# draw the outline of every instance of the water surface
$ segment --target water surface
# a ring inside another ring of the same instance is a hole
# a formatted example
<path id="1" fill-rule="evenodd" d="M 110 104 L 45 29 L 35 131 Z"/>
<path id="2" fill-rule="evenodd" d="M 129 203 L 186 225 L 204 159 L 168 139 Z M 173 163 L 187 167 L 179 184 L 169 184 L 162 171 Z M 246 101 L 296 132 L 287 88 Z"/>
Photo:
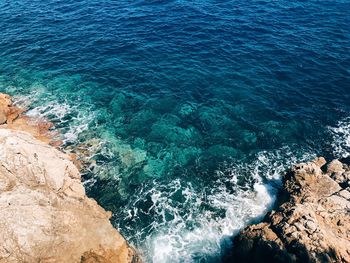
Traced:
<path id="1" fill-rule="evenodd" d="M 350 3 L 346 1 L 262 1 L 209 1 L 135 1 L 91 0 L 7 1 L 0 1 L 0 90 L 15 95 L 19 103 L 30 103 L 30 114 L 48 117 L 61 132 L 66 147 L 84 145 L 89 149 L 93 165 L 83 173 L 88 194 L 113 213 L 112 222 L 128 240 L 142 252 L 147 262 L 219 262 L 230 245 L 229 237 L 253 219 L 262 215 L 273 203 L 283 173 L 290 164 L 320 155 L 330 158 L 349 155 L 350 148 Z"/>

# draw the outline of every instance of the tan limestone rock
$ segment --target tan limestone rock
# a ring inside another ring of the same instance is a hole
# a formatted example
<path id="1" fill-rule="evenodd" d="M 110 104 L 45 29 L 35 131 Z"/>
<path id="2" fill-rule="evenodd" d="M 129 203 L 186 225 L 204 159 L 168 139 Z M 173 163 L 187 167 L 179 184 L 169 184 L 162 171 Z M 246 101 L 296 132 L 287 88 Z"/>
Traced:
<path id="1" fill-rule="evenodd" d="M 25 131 L 33 135 L 37 139 L 54 146 L 58 146 L 62 143 L 58 140 L 54 139 L 57 134 L 56 132 L 50 130 L 52 127 L 54 125 L 46 120 L 37 119 L 29 117 L 24 114 L 25 110 L 13 105 L 12 98 L 6 94 L 0 93 L 0 128 L 5 129 L 10 129 L 22 131 Z"/>
<path id="2" fill-rule="evenodd" d="M 108 262 L 112 263 L 137 262 L 138 258 L 121 235 L 114 229 L 109 221 L 111 214 L 99 206 L 94 200 L 87 197 L 80 181 L 80 174 L 67 155 L 36 139 L 29 133 L 0 128 L 0 262 L 69 262 Z"/>
<path id="3" fill-rule="evenodd" d="M 345 189 L 350 182 L 345 182 L 350 168 L 338 160 L 332 161 L 327 167 L 327 172 L 323 173 L 320 168 L 326 163 L 319 158 L 312 162 L 295 165 L 284 177 L 284 190 L 280 197 L 284 202 L 278 208 L 267 215 L 264 223 L 247 227 L 234 240 L 233 252 L 226 262 L 325 262 L 350 262 L 350 196 L 349 189 Z M 250 244 L 247 249 L 240 249 L 245 244 Z M 274 233 L 267 235 L 270 231 Z"/>

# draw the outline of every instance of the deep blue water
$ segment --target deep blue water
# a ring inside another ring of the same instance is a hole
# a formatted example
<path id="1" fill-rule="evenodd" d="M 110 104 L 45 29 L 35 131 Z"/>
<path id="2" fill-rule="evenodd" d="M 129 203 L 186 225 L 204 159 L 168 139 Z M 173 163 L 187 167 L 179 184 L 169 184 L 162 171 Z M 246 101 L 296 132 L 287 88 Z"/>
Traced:
<path id="1" fill-rule="evenodd" d="M 91 167 L 84 169 L 84 179 L 89 194 L 114 213 L 112 222 L 130 242 L 142 252 L 147 262 L 218 262 L 225 255 L 230 237 L 252 219 L 261 216 L 272 204 L 283 172 L 292 163 L 323 155 L 329 158 L 345 156 L 350 153 L 350 2 L 346 0 L 322 1 L 251 0 L 247 1 L 196 1 L 52 0 L 44 1 L 30 0 L 0 1 L 0 90 L 15 95 L 18 103 L 30 104 L 30 114 L 43 116 L 53 121 L 61 132 L 67 151 L 72 146 L 89 149 Z"/>

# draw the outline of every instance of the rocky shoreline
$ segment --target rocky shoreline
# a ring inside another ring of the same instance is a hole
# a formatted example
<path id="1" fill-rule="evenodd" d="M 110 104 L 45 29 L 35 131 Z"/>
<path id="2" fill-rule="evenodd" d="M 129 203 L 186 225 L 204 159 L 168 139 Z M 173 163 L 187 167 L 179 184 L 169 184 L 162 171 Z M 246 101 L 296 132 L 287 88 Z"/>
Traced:
<path id="1" fill-rule="evenodd" d="M 68 155 L 56 149 L 61 143 L 57 138 L 55 132 L 51 130 L 52 124 L 46 121 L 31 118 L 23 114 L 24 110 L 14 105 L 10 96 L 0 93 L 0 209 L 0 262 L 118 262 L 122 263 L 141 262 L 140 258 L 134 250 L 110 223 L 111 212 L 107 212 L 92 199 L 87 197 L 82 183 L 75 156 Z M 231 253 L 225 258 L 225 262 L 270 262 L 274 263 L 291 262 L 350 262 L 350 158 L 328 162 L 321 157 L 309 162 L 295 165 L 284 176 L 282 189 L 275 209 L 267 214 L 261 223 L 248 226 L 234 238 Z"/>
<path id="2" fill-rule="evenodd" d="M 283 190 L 280 195 L 278 208 L 266 215 L 262 223 L 249 226 L 240 232 L 234 239 L 232 253 L 226 262 L 270 262 L 274 263 L 291 262 L 350 262 L 350 158 L 339 160 L 334 160 L 327 164 L 325 159 L 321 157 L 311 162 L 298 164 L 285 174 L 283 182 Z"/>
<path id="3" fill-rule="evenodd" d="M 54 133 L 50 132 L 51 123 L 32 119 L 22 114 L 23 110 L 13 105 L 10 95 L 0 94 L 0 246 L 0 262 L 94 262 L 117 263 L 141 262 L 134 249 L 129 246 L 125 240 L 110 223 L 111 212 L 107 212 L 92 199 L 86 196 L 79 172 L 73 161 L 72 157 L 61 152 L 53 146 L 59 145 L 59 141 L 55 140 Z"/>

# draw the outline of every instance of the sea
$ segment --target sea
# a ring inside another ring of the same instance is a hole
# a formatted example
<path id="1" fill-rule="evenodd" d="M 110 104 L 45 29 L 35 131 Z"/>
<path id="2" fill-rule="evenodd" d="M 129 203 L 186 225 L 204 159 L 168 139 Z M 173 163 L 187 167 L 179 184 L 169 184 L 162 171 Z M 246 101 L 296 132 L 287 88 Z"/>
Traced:
<path id="1" fill-rule="evenodd" d="M 328 160 L 349 156 L 350 150 L 350 0 L 113 0 L 0 0 L 0 92 L 13 94 L 16 104 L 28 107 L 28 115 L 49 119 L 59 132 L 63 150 L 84 149 L 86 165 L 82 172 L 87 194 L 107 210 L 114 212 L 110 221 L 139 252 L 145 262 L 160 263 L 199 262 L 222 262 L 232 247 L 232 237 L 247 224 L 261 220 L 274 204 L 284 172 L 293 164 L 322 156 Z"/>

